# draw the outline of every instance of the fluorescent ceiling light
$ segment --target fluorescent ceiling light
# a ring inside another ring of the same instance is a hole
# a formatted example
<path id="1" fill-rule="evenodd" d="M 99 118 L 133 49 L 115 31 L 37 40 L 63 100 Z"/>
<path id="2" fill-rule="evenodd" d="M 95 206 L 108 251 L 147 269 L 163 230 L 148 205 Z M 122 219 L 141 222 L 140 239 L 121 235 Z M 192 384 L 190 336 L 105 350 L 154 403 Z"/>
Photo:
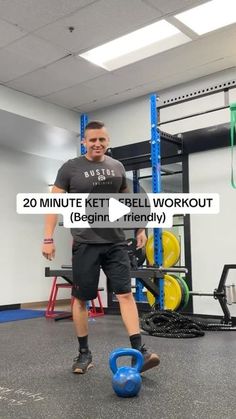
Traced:
<path id="1" fill-rule="evenodd" d="M 236 22 L 236 0 L 213 0 L 206 3 L 174 16 L 184 24 L 190 28 L 199 35 L 205 34 L 206 33 L 228 25 L 232 24 Z"/>
<path id="2" fill-rule="evenodd" d="M 81 57 L 109 71 L 111 71 L 159 53 L 190 41 L 191 39 L 174 26 L 164 20 L 162 20 L 109 42 L 91 50 L 79 55 Z"/>

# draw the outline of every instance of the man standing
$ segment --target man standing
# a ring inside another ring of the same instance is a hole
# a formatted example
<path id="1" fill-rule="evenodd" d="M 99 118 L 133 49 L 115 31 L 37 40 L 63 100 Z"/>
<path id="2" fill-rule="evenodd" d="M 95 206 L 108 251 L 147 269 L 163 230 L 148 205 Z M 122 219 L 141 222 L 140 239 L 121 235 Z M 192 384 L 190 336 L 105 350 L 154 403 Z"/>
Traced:
<path id="1" fill-rule="evenodd" d="M 103 230 L 101 235 L 98 229 L 80 229 L 76 228 L 71 230 L 73 236 L 72 261 L 73 281 L 72 294 L 75 299 L 73 306 L 73 319 L 79 343 L 79 355 L 75 358 L 72 368 L 73 373 L 85 373 L 92 365 L 92 356 L 88 343 L 88 315 L 86 301 L 96 299 L 100 270 L 100 266 L 107 276 L 109 289 L 115 293 L 120 306 L 121 316 L 129 336 L 132 348 L 140 350 L 145 358 L 142 372 L 160 364 L 159 356 L 148 352 L 143 344 L 142 346 L 137 307 L 131 289 L 130 264 L 123 230 L 116 228 Z M 52 189 L 52 193 L 83 193 L 98 192 L 123 193 L 128 191 L 124 167 L 120 162 L 105 154 L 109 144 L 109 136 L 105 126 L 102 122 L 92 121 L 85 128 L 84 144 L 86 148 L 86 154 L 68 161 L 59 169 L 55 183 Z M 55 248 L 53 240 L 53 235 L 57 222 L 57 215 L 47 214 L 45 220 L 45 232 L 42 253 L 47 259 L 52 260 L 55 255 Z M 136 236 L 138 249 L 146 245 L 146 236 L 144 230 L 139 229 Z"/>

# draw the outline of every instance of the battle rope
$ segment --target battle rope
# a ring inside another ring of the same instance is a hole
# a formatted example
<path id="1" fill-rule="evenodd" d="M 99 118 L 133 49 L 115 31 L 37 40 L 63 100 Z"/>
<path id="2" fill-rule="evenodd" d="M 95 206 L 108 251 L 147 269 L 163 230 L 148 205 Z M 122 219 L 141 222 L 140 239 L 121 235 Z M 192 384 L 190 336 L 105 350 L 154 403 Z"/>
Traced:
<path id="1" fill-rule="evenodd" d="M 177 338 L 188 338 L 201 337 L 205 335 L 203 330 L 222 331 L 230 330 L 234 330 L 230 325 L 218 324 L 209 324 L 202 322 L 196 321 L 188 317 L 182 315 L 173 311 L 165 310 L 158 311 L 152 308 L 151 312 L 144 314 L 140 320 L 142 329 L 150 334 L 150 335 L 158 337 Z"/>

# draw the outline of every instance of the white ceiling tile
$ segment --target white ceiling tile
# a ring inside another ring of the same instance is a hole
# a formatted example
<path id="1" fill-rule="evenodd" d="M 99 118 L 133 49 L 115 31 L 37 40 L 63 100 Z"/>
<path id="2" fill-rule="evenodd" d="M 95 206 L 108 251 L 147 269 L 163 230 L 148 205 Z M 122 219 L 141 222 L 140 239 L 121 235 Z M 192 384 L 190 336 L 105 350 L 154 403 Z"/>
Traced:
<path id="1" fill-rule="evenodd" d="M 45 100 L 64 106 L 70 106 L 70 108 L 80 107 L 81 104 L 93 103 L 96 107 L 100 107 L 100 102 L 104 103 L 103 100 L 113 98 L 117 95 L 123 94 L 124 89 L 126 94 L 129 87 L 125 87 L 121 90 L 119 84 L 123 81 L 115 77 L 114 75 L 107 73 L 92 80 L 80 84 L 56 93 L 44 97 Z"/>
<path id="2" fill-rule="evenodd" d="M 41 27 L 73 12 L 81 7 L 87 6 L 95 0 L 0 0 L 0 14 L 1 18 L 19 26 L 26 30 L 31 31 Z"/>
<path id="3" fill-rule="evenodd" d="M 12 80 L 24 74 L 55 61 L 65 56 L 68 52 L 58 47 L 56 47 L 41 39 L 32 35 L 28 35 L 4 48 L 0 49 L 0 60 L 1 64 L 0 69 L 0 81 L 5 82 Z"/>
<path id="4" fill-rule="evenodd" d="M 46 101 L 71 109 L 76 108 L 83 112 L 118 103 L 155 91 L 160 91 L 236 65 L 235 47 L 236 43 L 236 24 L 202 36 L 189 43 L 111 72 L 106 71 L 78 57 L 76 53 L 95 46 L 155 21 L 165 14 L 171 19 L 170 15 L 206 1 L 200 0 L 99 0 L 95 1 L 75 0 L 0 0 L 0 82 L 12 88 L 42 98 Z M 25 35 L 22 26 L 29 30 L 46 24 L 34 34 Z M 71 34 L 67 26 L 74 26 L 75 30 Z M 71 50 L 77 56 L 71 56 Z"/>
<path id="5" fill-rule="evenodd" d="M 104 75 L 92 80 L 83 83 L 83 85 L 87 86 L 91 89 L 93 90 L 95 96 L 101 96 L 101 91 L 103 95 L 104 96 L 109 96 L 119 92 L 123 90 L 125 90 L 129 87 L 127 82 L 123 81 L 122 78 L 118 77 L 117 78 L 114 74 L 108 73 Z"/>
<path id="6" fill-rule="evenodd" d="M 221 60 L 224 57 L 234 55 L 236 39 L 236 31 L 235 27 L 231 27 L 226 30 L 212 33 L 212 34 L 206 37 L 202 37 L 192 42 L 174 49 L 141 61 L 132 65 L 123 68 L 115 71 L 113 74 L 123 80 L 123 84 L 128 83 L 131 88 L 140 85 L 157 80 L 163 80 L 164 78 L 178 74 L 184 69 L 184 71 L 191 70 L 191 68 L 195 75 L 194 69 L 199 66 L 203 66 L 210 62 Z"/>
<path id="7" fill-rule="evenodd" d="M 107 73 L 106 71 L 78 57 L 71 57 L 71 56 L 63 59 L 44 68 L 34 71 L 8 83 L 7 86 L 25 93 L 40 97 L 48 95 L 54 92 L 59 91 L 95 77 L 97 77 L 101 74 Z"/>
<path id="8" fill-rule="evenodd" d="M 1 61 L 0 70 L 0 82 L 3 83 L 16 78 L 37 68 L 38 64 L 33 61 L 29 58 L 22 57 L 21 54 L 16 54 L 11 52 L 6 49 L 8 48 L 4 48 L 0 50 L 0 63 Z"/>
<path id="9" fill-rule="evenodd" d="M 48 74 L 47 68 L 43 68 L 32 72 L 5 84 L 9 87 L 24 93 L 39 97 L 45 96 L 55 91 L 64 89 L 66 87 L 72 85 L 68 79 L 63 80 L 63 77 L 62 79 L 56 75 Z"/>
<path id="10" fill-rule="evenodd" d="M 79 106 L 81 103 L 85 103 L 93 101 L 99 99 L 94 96 L 93 90 L 89 89 L 89 87 L 82 85 L 84 84 L 81 84 L 77 85 L 59 92 L 54 93 L 45 97 L 44 98 L 45 101 L 52 103 L 72 109 Z"/>
<path id="11" fill-rule="evenodd" d="M 164 72 L 169 70 L 169 64 L 168 66 L 168 70 L 166 69 L 167 65 L 165 60 L 164 63 L 162 58 L 163 54 L 161 54 L 141 61 L 132 65 L 132 68 L 129 68 L 130 66 L 125 67 L 115 71 L 114 75 L 123 81 L 123 87 L 126 83 L 126 86 L 132 88 L 132 87 L 142 85 L 153 80 L 159 79 L 161 70 L 160 69 L 160 64 L 162 67 Z"/>
<path id="12" fill-rule="evenodd" d="M 18 39 L 19 38 L 23 37 L 27 33 L 22 29 L 14 25 L 0 19 L 0 48 L 1 48 Z"/>
<path id="13" fill-rule="evenodd" d="M 140 82 L 139 75 L 134 71 L 130 71 L 126 73 L 127 77 L 124 76 L 124 74 L 116 74 L 116 72 L 113 74 L 109 73 L 92 80 L 83 83 L 83 85 L 88 87 L 93 90 L 95 96 L 101 97 L 101 91 L 102 93 L 103 97 L 107 97 L 114 96 L 118 94 L 125 94 L 129 95 L 129 91 L 135 88 L 141 88 L 145 84 L 146 84 L 150 81 L 148 77 L 142 79 L 142 82 Z M 158 79 L 156 71 L 155 76 L 150 80 Z M 148 70 L 148 66 L 146 66 L 146 70 Z"/>
<path id="14" fill-rule="evenodd" d="M 210 0 L 142 0 L 144 1 L 148 4 L 154 6 L 152 7 L 156 8 L 165 14 L 168 13 L 174 13 L 181 10 L 189 9 L 205 2 Z"/>
<path id="15" fill-rule="evenodd" d="M 184 76 L 187 81 L 204 75 L 204 72 L 209 75 L 210 68 L 212 72 L 227 68 L 227 65 L 233 65 L 233 61 L 230 56 L 235 56 L 234 51 L 234 46 L 236 42 L 236 31 L 231 27 L 227 31 L 215 33 L 205 38 L 200 38 L 192 43 L 150 58 L 111 73 L 105 73 L 99 76 L 95 76 L 90 80 L 47 96 L 46 100 L 69 108 L 80 107 L 85 104 L 90 106 L 94 109 L 103 106 L 105 102 L 109 104 L 113 102 L 116 103 L 126 99 L 150 92 L 154 88 L 158 90 L 184 82 Z M 43 94 L 43 84 L 40 79 L 34 78 L 32 73 L 32 78 L 30 84 L 32 88 L 31 94 Z M 70 61 L 69 66 L 64 73 L 69 74 L 68 68 L 73 68 L 73 60 L 77 59 L 70 58 L 55 64 L 55 71 L 51 70 L 50 74 L 51 80 L 54 74 L 56 79 L 56 69 L 59 64 L 61 73 L 63 76 L 63 61 Z M 7 84 L 11 87 L 19 89 L 21 79 L 13 83 Z M 74 68 L 74 82 L 82 82 L 81 78 L 76 78 L 76 72 Z M 34 85 L 42 86 L 41 93 L 38 87 L 35 89 Z M 49 83 L 45 85 L 45 89 L 50 88 L 50 79 Z M 27 78 L 22 78 L 27 88 Z M 54 86 L 52 80 L 51 87 L 56 88 L 56 83 Z M 232 41 L 226 45 L 228 38 Z M 211 37 L 215 38 L 213 43 Z"/>
<path id="16" fill-rule="evenodd" d="M 124 102 L 149 93 L 152 90 L 148 90 L 151 88 L 145 87 L 138 87 L 129 91 L 118 94 L 113 95 L 109 97 L 103 98 L 96 102 L 92 102 L 83 104 L 73 109 L 80 112 L 90 112 L 94 110 L 105 108 L 105 107 Z"/>
<path id="17" fill-rule="evenodd" d="M 68 17 L 59 20 L 35 32 L 39 36 L 63 47 L 73 52 L 81 52 L 85 50 L 99 45 L 110 40 L 127 33 L 151 22 L 158 19 L 161 15 L 157 10 L 139 0 L 114 0 L 110 1 L 104 0 L 100 0 L 79 11 Z M 68 29 L 69 25 L 75 28 L 71 34 Z"/>
<path id="18" fill-rule="evenodd" d="M 236 59 L 234 52 L 234 46 L 236 42 L 236 32 L 233 27 L 222 33 L 215 33 L 211 35 L 215 40 L 201 38 L 194 42 L 194 49 L 193 44 L 189 44 L 175 50 L 174 54 L 170 51 L 151 58 L 142 62 L 114 72 L 114 77 L 117 77 L 125 83 L 129 83 L 130 88 L 125 91 L 120 89 L 122 85 L 116 84 L 117 89 L 117 93 L 110 96 L 98 99 L 96 102 L 92 101 L 80 105 L 79 110 L 84 112 L 89 111 L 134 98 L 154 91 L 159 92 L 164 89 L 211 74 L 215 72 L 220 71 L 235 65 Z M 100 93 L 93 80 L 85 84 Z M 231 40 L 230 44 L 226 48 L 227 39 Z M 105 76 L 103 76 L 103 83 L 105 83 Z"/>
<path id="19" fill-rule="evenodd" d="M 204 65 L 210 62 L 221 60 L 225 57 L 235 54 L 236 34 L 236 24 L 221 31 L 213 32 L 207 36 L 200 37 L 200 38 L 190 43 L 185 45 L 185 48 L 179 47 L 181 48 L 175 50 L 175 54 L 171 57 L 171 56 L 167 57 L 172 68 L 174 68 L 174 65 L 187 69 L 188 68 L 194 68 L 195 66 L 199 66 Z"/>
<path id="20" fill-rule="evenodd" d="M 229 58 L 225 58 L 221 60 L 205 63 L 204 65 L 196 66 L 193 68 L 181 71 L 172 76 L 170 76 L 162 80 L 161 81 L 158 90 L 161 94 L 161 90 L 162 90 L 179 85 L 201 78 L 205 76 L 213 74 L 230 68 L 236 65 L 236 55 L 235 59 Z"/>
<path id="21" fill-rule="evenodd" d="M 48 42 L 37 37 L 33 35 L 29 35 L 24 37 L 8 46 L 7 49 L 9 51 L 16 54 L 19 54 L 27 59 L 29 57 L 39 65 L 46 65 L 49 63 L 61 58 L 62 57 L 69 53 L 64 49 L 51 44 Z"/>

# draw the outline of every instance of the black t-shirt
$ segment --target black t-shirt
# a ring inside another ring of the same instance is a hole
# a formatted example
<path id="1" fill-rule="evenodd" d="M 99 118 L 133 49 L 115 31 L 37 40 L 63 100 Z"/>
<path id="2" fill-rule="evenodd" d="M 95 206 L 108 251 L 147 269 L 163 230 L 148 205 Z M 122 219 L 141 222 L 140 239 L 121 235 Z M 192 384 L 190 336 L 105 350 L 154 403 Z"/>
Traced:
<path id="1" fill-rule="evenodd" d="M 122 192 L 127 186 L 124 166 L 118 161 L 106 155 L 104 161 L 98 162 L 89 160 L 84 156 L 77 157 L 66 162 L 59 170 L 54 185 L 70 193 L 115 193 Z M 78 228 L 71 229 L 73 237 L 76 242 L 87 243 L 111 243 L 124 242 L 125 240 L 123 229 L 113 228 L 106 229 Z"/>

